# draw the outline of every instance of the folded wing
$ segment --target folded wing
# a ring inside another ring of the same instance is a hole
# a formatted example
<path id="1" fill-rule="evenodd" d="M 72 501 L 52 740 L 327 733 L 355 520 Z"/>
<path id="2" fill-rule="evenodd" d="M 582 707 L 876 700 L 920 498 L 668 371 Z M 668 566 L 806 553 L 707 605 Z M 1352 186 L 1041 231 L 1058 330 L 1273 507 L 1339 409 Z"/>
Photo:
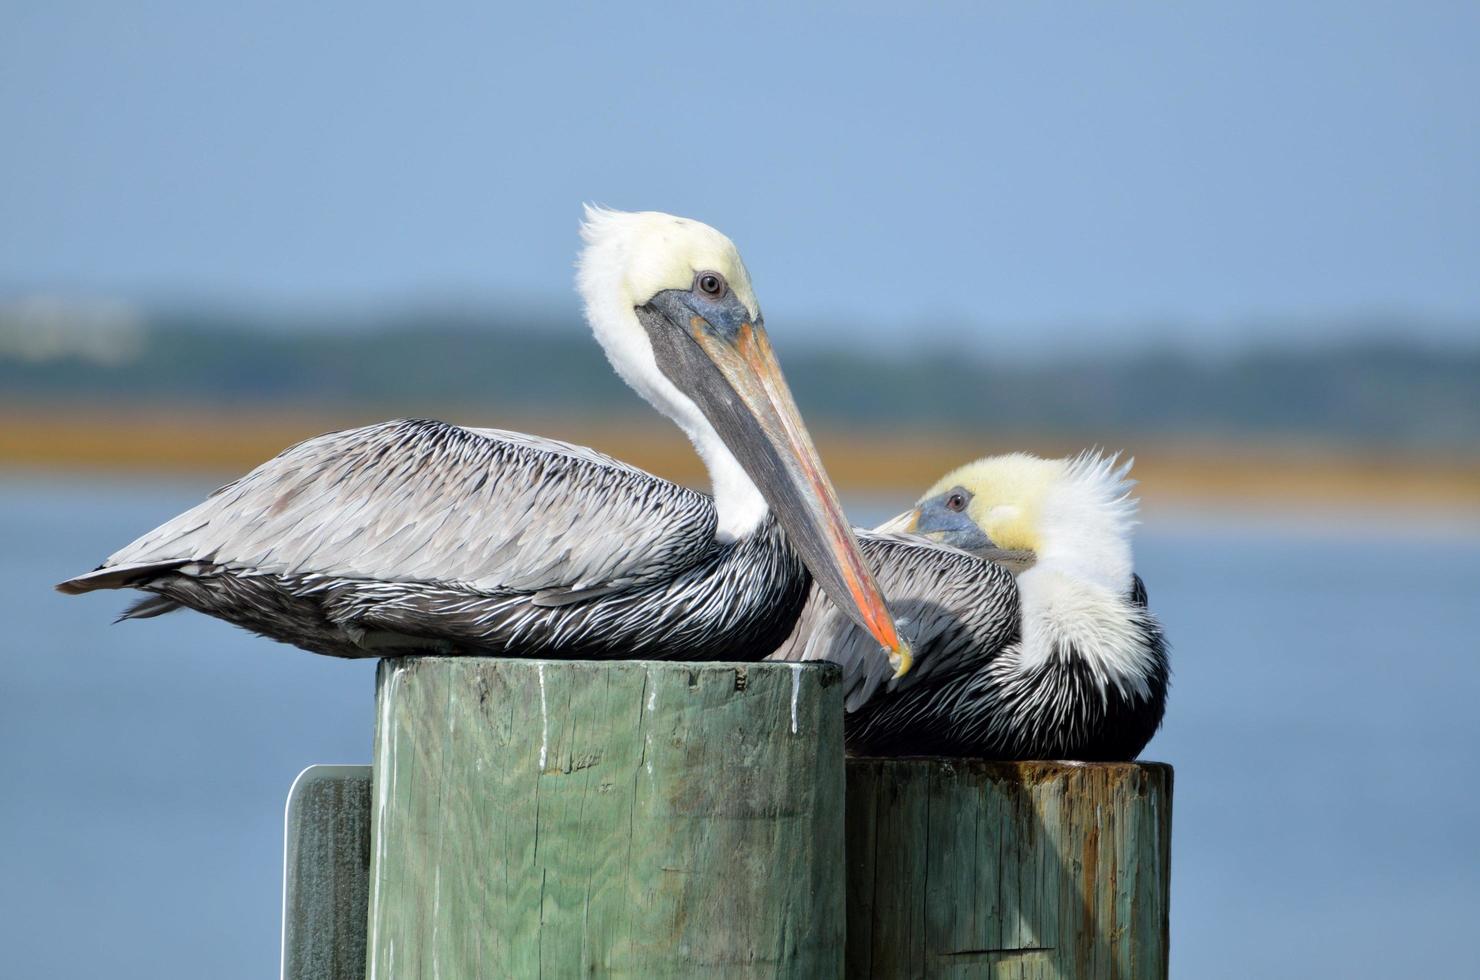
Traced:
<path id="1" fill-rule="evenodd" d="M 208 564 L 242 574 L 313 576 L 393 582 L 436 582 L 487 593 L 536 593 L 555 604 L 565 595 L 610 591 L 657 580 L 695 561 L 713 541 L 715 519 L 709 498 L 582 447 L 499 430 L 471 429 L 434 421 L 406 420 L 332 433 L 301 442 L 211 495 L 208 499 L 115 553 L 97 571 L 60 585 L 64 592 L 127 586 L 159 573 Z"/>

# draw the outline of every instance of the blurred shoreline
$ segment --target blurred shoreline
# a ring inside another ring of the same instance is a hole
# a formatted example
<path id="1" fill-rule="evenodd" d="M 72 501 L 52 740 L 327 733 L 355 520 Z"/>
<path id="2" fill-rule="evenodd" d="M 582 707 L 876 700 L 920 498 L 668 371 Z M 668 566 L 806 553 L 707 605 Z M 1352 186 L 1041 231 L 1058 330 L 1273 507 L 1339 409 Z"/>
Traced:
<path id="1" fill-rule="evenodd" d="M 1149 506 L 1174 510 L 1208 508 L 1306 516 L 1400 507 L 1404 517 L 1480 516 L 1480 456 L 1405 449 L 1357 449 L 1288 441 L 1212 438 L 1193 441 L 1141 437 L 1097 445 L 1135 457 L 1136 494 Z M 68 406 L 0 403 L 0 469 L 234 477 L 296 442 L 326 431 L 375 422 L 388 416 L 378 411 L 275 411 L 251 408 Z M 823 423 L 813 429 L 826 466 L 842 493 L 909 500 L 950 469 L 980 455 L 1018 450 L 1063 456 L 1098 444 L 1059 436 L 997 434 L 978 440 L 953 432 L 840 429 Z M 600 418 L 460 410 L 429 415 L 468 425 L 525 431 L 589 446 L 670 479 L 702 487 L 706 479 L 699 461 L 679 432 L 657 417 L 634 413 L 602 413 Z"/>

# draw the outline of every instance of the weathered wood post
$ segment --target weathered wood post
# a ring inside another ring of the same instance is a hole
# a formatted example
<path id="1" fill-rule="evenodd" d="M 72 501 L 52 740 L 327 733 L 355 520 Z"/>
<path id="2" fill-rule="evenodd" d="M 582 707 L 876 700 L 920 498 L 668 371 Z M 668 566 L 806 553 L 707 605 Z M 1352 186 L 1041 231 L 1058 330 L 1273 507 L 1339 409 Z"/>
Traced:
<path id="1" fill-rule="evenodd" d="M 369 977 L 562 977 L 588 975 L 644 977 L 837 977 L 842 971 L 844 934 L 842 710 L 838 670 L 830 665 L 549 662 L 466 658 L 410 658 L 382 662 L 378 675 L 367 960 Z"/>
<path id="2" fill-rule="evenodd" d="M 855 759 L 848 762 L 846 823 L 848 862 L 847 977 L 854 978 L 946 978 L 985 977 L 1159 980 L 1167 975 L 1172 770 L 1156 763 L 993 763 L 965 760 Z"/>
<path id="3" fill-rule="evenodd" d="M 303 769 L 290 788 L 285 814 L 284 873 L 281 976 L 284 980 L 360 980 L 364 977 L 370 853 L 371 785 L 369 766 L 317 765 Z"/>

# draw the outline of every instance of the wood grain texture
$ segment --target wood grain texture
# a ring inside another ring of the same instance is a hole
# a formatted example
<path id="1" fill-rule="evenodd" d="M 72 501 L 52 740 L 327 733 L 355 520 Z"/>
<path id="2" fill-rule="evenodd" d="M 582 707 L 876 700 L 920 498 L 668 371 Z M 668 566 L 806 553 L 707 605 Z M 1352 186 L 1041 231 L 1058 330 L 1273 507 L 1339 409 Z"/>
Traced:
<path id="1" fill-rule="evenodd" d="M 317 766 L 302 771 L 289 792 L 285 820 L 284 895 L 281 969 L 283 980 L 361 980 L 365 974 L 366 911 L 369 892 L 371 795 L 370 766 Z"/>
<path id="2" fill-rule="evenodd" d="M 848 762 L 846 827 L 848 864 L 847 976 L 851 978 L 1072 978 L 1076 980 L 1156 980 L 1167 977 L 1172 769 L 1162 764 L 991 763 L 968 760 L 854 760 Z"/>
<path id="3" fill-rule="evenodd" d="M 836 977 L 841 974 L 844 920 L 842 707 L 839 671 L 830 665 L 545 662 L 472 658 L 419 658 L 383 661 L 379 670 L 368 962 L 370 977 Z"/>

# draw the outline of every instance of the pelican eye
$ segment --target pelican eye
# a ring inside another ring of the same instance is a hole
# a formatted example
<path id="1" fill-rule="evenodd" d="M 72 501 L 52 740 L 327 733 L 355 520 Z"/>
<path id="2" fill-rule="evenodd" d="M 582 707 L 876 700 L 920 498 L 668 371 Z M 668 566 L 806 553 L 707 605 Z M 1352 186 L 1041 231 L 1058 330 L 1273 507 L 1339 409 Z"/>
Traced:
<path id="1" fill-rule="evenodd" d="M 951 493 L 947 498 L 945 502 L 946 508 L 952 511 L 960 512 L 964 510 L 968 502 L 966 494 L 962 491 L 957 490 Z"/>
<path id="2" fill-rule="evenodd" d="M 715 272 L 701 272 L 695 278 L 694 288 L 701 293 L 713 299 L 722 298 L 725 294 L 727 287 L 724 277 Z"/>

